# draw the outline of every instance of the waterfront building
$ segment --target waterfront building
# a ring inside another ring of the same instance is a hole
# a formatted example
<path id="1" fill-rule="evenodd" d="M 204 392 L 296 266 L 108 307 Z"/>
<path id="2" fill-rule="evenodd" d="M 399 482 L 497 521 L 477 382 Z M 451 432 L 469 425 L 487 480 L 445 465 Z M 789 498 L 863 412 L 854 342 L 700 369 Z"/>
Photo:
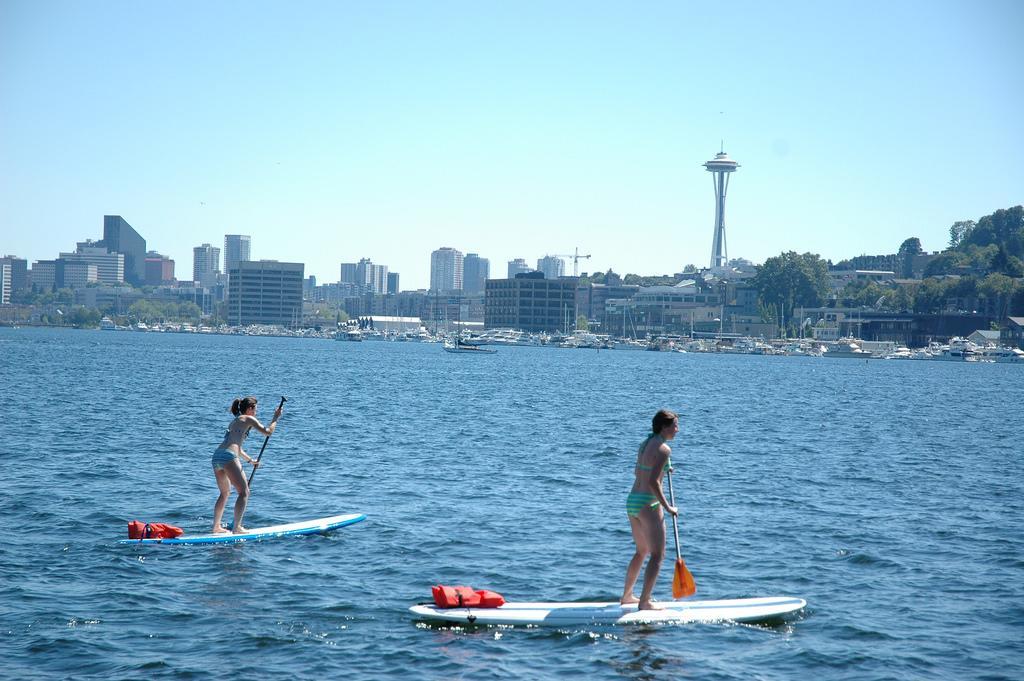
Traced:
<path id="1" fill-rule="evenodd" d="M 627 300 L 632 298 L 640 289 L 639 285 L 607 284 L 596 284 L 592 283 L 576 287 L 576 317 L 582 315 L 598 329 L 603 330 L 608 329 L 608 324 L 606 302 L 611 299 Z M 616 276 L 613 280 L 622 280 Z M 622 326 L 621 319 L 619 326 Z"/>
<path id="2" fill-rule="evenodd" d="M 841 270 L 829 269 L 828 274 L 829 282 L 832 289 L 835 292 L 841 291 L 847 284 L 855 282 L 861 283 L 868 282 L 874 282 L 879 283 L 888 282 L 896 279 L 896 273 L 892 271 L 880 270 Z"/>
<path id="3" fill-rule="evenodd" d="M 489 277 L 489 259 L 480 257 L 477 253 L 470 253 L 465 256 L 463 263 L 463 291 L 468 294 L 484 294 L 486 281 Z"/>
<path id="4" fill-rule="evenodd" d="M 564 277 L 557 279 L 545 279 L 542 272 L 520 273 L 512 279 L 491 279 L 486 282 L 484 328 L 511 328 L 529 332 L 568 332 L 575 328 L 575 294 L 578 278 Z"/>
<path id="5" fill-rule="evenodd" d="M 221 273 L 219 268 L 220 258 L 220 249 L 212 246 L 207 242 L 199 246 L 193 248 L 193 274 L 192 281 L 196 282 L 205 287 L 211 287 L 217 284 L 217 275 Z"/>
<path id="6" fill-rule="evenodd" d="M 461 290 L 463 286 L 464 260 L 463 254 L 454 248 L 443 247 L 431 253 L 430 282 L 430 291 L 446 291 Z"/>
<path id="7" fill-rule="evenodd" d="M 224 267 L 223 271 L 227 273 L 236 268 L 239 262 L 248 261 L 251 259 L 251 239 L 250 235 L 230 234 L 225 236 L 224 241 Z"/>
<path id="8" fill-rule="evenodd" d="M 137 286 L 143 285 L 145 273 L 146 240 L 119 215 L 104 215 L 104 233 L 102 245 L 112 253 L 120 253 L 124 256 L 122 280 Z"/>
<path id="9" fill-rule="evenodd" d="M 523 274 L 534 271 L 526 262 L 525 259 L 519 258 L 507 262 L 507 279 L 514 279 L 519 274 Z"/>
<path id="10" fill-rule="evenodd" d="M 16 294 L 29 288 L 28 279 L 28 264 L 27 260 L 16 256 L 8 255 L 0 259 L 0 264 L 7 264 L 10 268 L 10 285 L 12 294 Z"/>
<path id="11" fill-rule="evenodd" d="M 125 282 L 126 255 L 120 252 L 111 251 L 108 247 L 99 245 L 106 242 L 87 241 L 78 243 L 75 253 L 60 253 L 59 259 L 65 262 L 82 262 L 95 265 L 99 282 L 111 285 L 117 285 Z M 144 260 L 140 258 L 139 263 L 144 267 Z M 141 286 L 145 274 L 138 282 Z M 56 281 L 58 288 L 60 287 L 60 282 Z"/>
<path id="12" fill-rule="evenodd" d="M 235 325 L 266 324 L 293 327 L 300 323 L 302 316 L 302 283 L 304 276 L 304 264 L 264 260 L 239 262 L 237 267 L 229 272 L 229 278 L 227 302 L 229 324 Z"/>
<path id="13" fill-rule="evenodd" d="M 556 279 L 565 275 L 565 262 L 561 257 L 547 255 L 542 258 L 538 259 L 536 269 L 542 273 L 546 279 Z"/>
<path id="14" fill-rule="evenodd" d="M 395 272 L 389 272 L 387 275 L 387 288 L 386 292 L 389 294 L 397 294 L 399 291 L 399 273 Z"/>
<path id="15" fill-rule="evenodd" d="M 739 166 L 737 162 L 729 158 L 723 149 L 713 159 L 703 164 L 707 171 L 712 173 L 716 200 L 715 223 L 710 266 L 712 270 L 726 268 L 728 259 L 726 246 L 724 213 L 725 209 L 725 203 L 730 174 L 736 171 Z"/>
<path id="16" fill-rule="evenodd" d="M 722 294 L 713 288 L 703 288 L 694 280 L 684 280 L 672 286 L 654 286 L 641 288 L 630 298 L 606 299 L 606 329 L 610 334 L 631 337 L 642 337 L 666 335 L 690 335 L 691 329 L 695 333 L 718 333 L 730 330 L 723 317 Z"/>
<path id="17" fill-rule="evenodd" d="M 150 286 L 157 286 L 165 284 L 169 284 L 175 281 L 174 266 L 175 264 L 173 260 L 164 255 L 160 254 L 155 251 L 151 251 L 146 254 L 144 284 Z"/>

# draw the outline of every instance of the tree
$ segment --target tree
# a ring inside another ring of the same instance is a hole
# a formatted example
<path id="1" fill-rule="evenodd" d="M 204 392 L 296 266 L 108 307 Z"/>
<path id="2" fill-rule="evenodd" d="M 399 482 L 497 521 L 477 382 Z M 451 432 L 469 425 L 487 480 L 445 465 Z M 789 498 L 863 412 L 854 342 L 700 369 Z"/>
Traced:
<path id="1" fill-rule="evenodd" d="M 813 307 L 821 305 L 829 294 L 828 264 L 817 255 L 809 253 L 799 254 L 791 250 L 776 257 L 768 258 L 752 280 L 752 285 L 758 292 L 759 301 L 763 309 L 776 305 L 781 307 L 780 312 L 785 319 L 792 319 L 794 307 Z"/>
<path id="2" fill-rule="evenodd" d="M 1016 282 L 1011 278 L 1002 274 L 995 273 L 987 276 L 978 287 L 978 293 L 994 302 L 994 306 L 997 316 L 1001 319 L 1007 316 L 1011 301 L 1016 289 Z"/>
<path id="3" fill-rule="evenodd" d="M 989 262 L 989 272 L 1004 274 L 1009 277 L 1019 277 L 1024 276 L 1024 268 L 1020 259 L 1014 256 L 1009 254 L 1005 245 L 1000 244 L 996 253 L 994 254 Z"/>
<path id="4" fill-rule="evenodd" d="M 901 278 L 908 279 L 913 277 L 913 261 L 914 257 L 923 253 L 923 249 L 918 237 L 912 237 L 905 240 L 901 245 L 897 255 L 897 269 L 896 274 Z"/>
<path id="5" fill-rule="evenodd" d="M 974 228 L 976 223 L 972 220 L 954 222 L 949 231 L 950 235 L 949 248 L 954 249 L 959 248 L 964 239 Z"/>
<path id="6" fill-rule="evenodd" d="M 589 323 L 586 315 L 581 314 L 577 317 L 575 329 L 579 330 L 588 331 L 589 329 Z"/>

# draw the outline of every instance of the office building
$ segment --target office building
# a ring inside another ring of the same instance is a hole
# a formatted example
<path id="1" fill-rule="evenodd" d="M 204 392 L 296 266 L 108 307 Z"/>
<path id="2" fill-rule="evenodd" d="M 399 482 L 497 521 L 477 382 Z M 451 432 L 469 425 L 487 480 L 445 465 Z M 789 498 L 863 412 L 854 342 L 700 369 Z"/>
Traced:
<path id="1" fill-rule="evenodd" d="M 511 280 L 515 278 L 517 274 L 523 274 L 535 271 L 526 263 L 525 259 L 519 258 L 507 262 L 507 278 Z"/>
<path id="2" fill-rule="evenodd" d="M 80 262 L 96 265 L 98 281 L 105 284 L 118 285 L 125 282 L 126 255 L 120 252 L 115 252 L 100 244 L 105 242 L 86 241 L 79 243 L 74 253 L 59 253 L 59 259 L 65 262 Z M 145 275 L 139 282 L 140 287 Z M 144 265 L 144 259 L 139 262 Z M 56 281 L 59 289 L 60 282 Z M 37 285 L 33 279 L 33 286 Z"/>
<path id="3" fill-rule="evenodd" d="M 56 260 L 41 260 L 33 263 L 31 270 L 31 283 L 33 292 L 44 293 L 54 290 L 56 283 Z"/>
<path id="4" fill-rule="evenodd" d="M 105 215 L 104 220 L 104 233 L 102 245 L 111 252 L 124 254 L 124 264 L 123 281 L 127 281 L 133 285 L 142 286 L 145 276 L 145 268 L 146 240 L 133 229 L 120 215 Z"/>
<path id="5" fill-rule="evenodd" d="M 97 265 L 82 261 L 66 261 L 60 258 L 56 263 L 56 280 L 57 288 L 65 288 L 74 289 L 83 288 L 89 284 L 98 282 L 98 270 Z"/>
<path id="6" fill-rule="evenodd" d="M 145 260 L 145 272 L 144 283 L 149 286 L 156 286 L 170 284 L 175 281 L 174 269 L 175 261 L 154 251 L 147 252 Z"/>
<path id="7" fill-rule="evenodd" d="M 262 260 L 258 261 L 240 261 L 237 267 L 228 273 L 229 277 L 227 304 L 229 324 L 241 326 L 255 324 L 278 325 L 288 327 L 298 326 L 302 318 L 302 296 L 304 273 L 304 264 Z"/>
<path id="8" fill-rule="evenodd" d="M 484 293 L 486 280 L 489 278 L 489 259 L 480 257 L 477 253 L 470 253 L 465 256 L 463 263 L 463 291 L 468 294 Z"/>
<path id="9" fill-rule="evenodd" d="M 205 243 L 200 246 L 193 248 L 193 281 L 204 287 L 211 287 L 217 284 L 217 275 L 221 273 L 219 268 L 220 256 L 220 249 Z"/>
<path id="10" fill-rule="evenodd" d="M 28 265 L 27 260 L 16 256 L 7 255 L 0 259 L 0 264 L 5 264 L 10 267 L 11 289 L 11 293 L 14 294 L 28 289 Z"/>
<path id="11" fill-rule="evenodd" d="M 251 237 L 248 235 L 225 235 L 224 246 L 224 272 L 229 273 L 232 269 L 236 268 L 239 262 L 247 261 L 251 260 Z"/>
<path id="12" fill-rule="evenodd" d="M 399 291 L 399 273 L 393 272 L 389 272 L 387 275 L 387 294 L 397 294 Z"/>
<path id="13" fill-rule="evenodd" d="M 557 279 L 546 279 L 540 271 L 519 274 L 513 279 L 491 279 L 487 281 L 484 308 L 484 328 L 511 328 L 531 332 L 568 332 L 575 328 L 576 316 L 575 292 L 578 279 L 571 277 L 564 277 Z"/>
<path id="14" fill-rule="evenodd" d="M 556 279 L 564 275 L 565 263 L 560 257 L 552 256 L 546 256 L 537 260 L 537 271 L 541 271 L 546 279 Z"/>

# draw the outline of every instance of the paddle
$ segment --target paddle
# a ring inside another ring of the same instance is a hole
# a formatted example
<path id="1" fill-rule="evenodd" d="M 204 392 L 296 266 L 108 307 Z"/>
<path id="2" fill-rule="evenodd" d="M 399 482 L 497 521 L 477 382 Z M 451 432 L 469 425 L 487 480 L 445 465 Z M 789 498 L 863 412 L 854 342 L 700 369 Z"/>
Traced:
<path id="1" fill-rule="evenodd" d="M 696 590 L 694 579 L 685 564 L 681 555 L 677 518 L 674 514 L 672 518 L 674 530 L 677 559 L 675 563 L 675 567 L 673 581 L 673 597 L 677 599 L 693 595 Z M 673 508 L 675 504 L 672 482 L 672 474 L 670 473 L 668 477 L 670 494 L 670 501 Z"/>
<path id="2" fill-rule="evenodd" d="M 270 435 L 268 434 L 265 439 L 255 463 L 259 464 L 265 449 L 269 441 Z M 248 478 L 247 484 L 251 489 L 251 484 L 258 466 L 254 466 Z M 282 409 L 284 404 L 287 400 L 286 397 L 282 396 L 278 409 Z"/>

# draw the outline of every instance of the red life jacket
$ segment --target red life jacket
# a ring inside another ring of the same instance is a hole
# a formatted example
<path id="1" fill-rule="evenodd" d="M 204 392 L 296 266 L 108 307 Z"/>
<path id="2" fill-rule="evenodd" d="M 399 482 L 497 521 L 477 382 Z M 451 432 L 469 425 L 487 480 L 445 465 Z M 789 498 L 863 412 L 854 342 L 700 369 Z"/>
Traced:
<path id="1" fill-rule="evenodd" d="M 129 539 L 147 539 L 152 538 L 156 539 L 171 538 L 175 538 L 185 533 L 181 528 L 172 525 L 161 523 L 145 523 L 137 520 L 128 522 L 128 533 Z"/>
<path id="2" fill-rule="evenodd" d="M 474 607 L 479 608 L 498 608 L 506 602 L 499 593 L 487 590 L 474 590 L 470 587 L 464 586 L 453 586 L 437 585 L 431 588 L 435 604 L 440 608 Z"/>

